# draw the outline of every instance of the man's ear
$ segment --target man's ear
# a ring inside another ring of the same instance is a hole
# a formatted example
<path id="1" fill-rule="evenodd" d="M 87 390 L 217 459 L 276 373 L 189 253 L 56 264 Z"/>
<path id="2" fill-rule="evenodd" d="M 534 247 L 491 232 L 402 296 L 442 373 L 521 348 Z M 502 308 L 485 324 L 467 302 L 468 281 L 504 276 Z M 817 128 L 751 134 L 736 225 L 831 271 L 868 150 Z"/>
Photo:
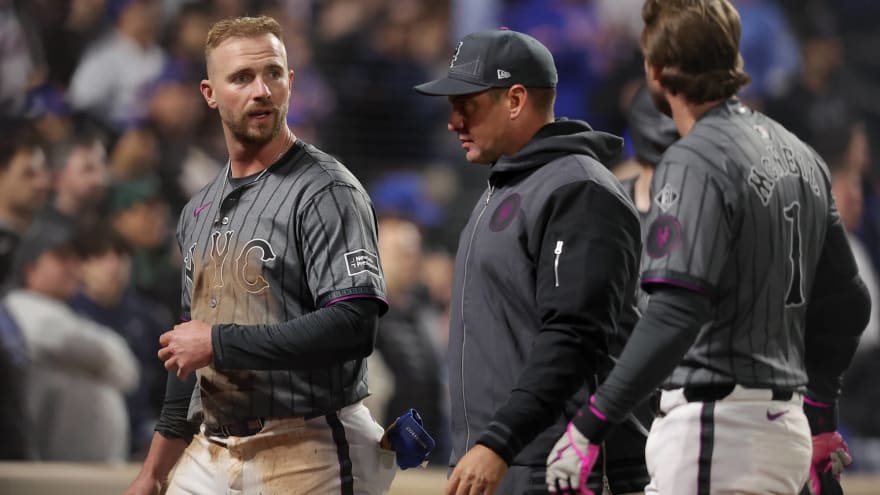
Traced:
<path id="1" fill-rule="evenodd" d="M 200 90 L 208 106 L 213 109 L 217 109 L 217 103 L 214 97 L 213 90 L 210 80 L 204 78 L 200 83 Z"/>
<path id="2" fill-rule="evenodd" d="M 522 84 L 515 84 L 508 89 L 506 94 L 507 98 L 507 102 L 510 114 L 510 118 L 513 120 L 517 119 L 521 114 L 528 100 L 528 91 Z"/>
<path id="3" fill-rule="evenodd" d="M 659 80 L 663 67 L 659 66 L 650 65 L 646 59 L 644 63 L 646 77 L 649 81 L 653 81 L 659 85 L 661 80 Z"/>

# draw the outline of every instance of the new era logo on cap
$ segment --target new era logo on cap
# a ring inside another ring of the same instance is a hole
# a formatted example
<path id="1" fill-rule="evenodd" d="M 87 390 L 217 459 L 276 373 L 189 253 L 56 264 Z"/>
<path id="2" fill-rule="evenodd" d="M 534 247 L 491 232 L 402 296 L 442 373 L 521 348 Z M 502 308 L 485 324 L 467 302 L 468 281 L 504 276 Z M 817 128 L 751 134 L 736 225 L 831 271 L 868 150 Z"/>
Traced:
<path id="1" fill-rule="evenodd" d="M 555 64 L 552 55 L 546 47 L 537 40 L 529 35 L 506 29 L 499 29 L 473 33 L 460 40 L 455 47 L 446 77 L 416 86 L 415 90 L 423 94 L 434 95 L 461 95 L 477 93 L 492 88 L 510 87 L 516 84 L 538 88 L 555 88 L 558 80 Z"/>

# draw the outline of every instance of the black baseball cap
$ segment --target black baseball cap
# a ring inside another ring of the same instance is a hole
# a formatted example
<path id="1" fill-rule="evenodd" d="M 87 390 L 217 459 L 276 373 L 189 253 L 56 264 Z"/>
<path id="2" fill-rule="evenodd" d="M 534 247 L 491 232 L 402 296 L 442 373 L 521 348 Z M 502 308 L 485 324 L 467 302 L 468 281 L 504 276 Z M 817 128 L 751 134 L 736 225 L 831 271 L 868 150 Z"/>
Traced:
<path id="1" fill-rule="evenodd" d="M 428 95 L 441 95 L 446 96 L 472 94 L 492 88 L 501 88 L 521 84 L 527 87 L 540 87 L 553 88 L 557 86 L 558 77 L 553 57 L 549 50 L 535 38 L 523 33 L 501 28 L 501 29 L 482 31 L 470 34 L 457 43 L 446 77 L 413 87 L 417 92 Z"/>

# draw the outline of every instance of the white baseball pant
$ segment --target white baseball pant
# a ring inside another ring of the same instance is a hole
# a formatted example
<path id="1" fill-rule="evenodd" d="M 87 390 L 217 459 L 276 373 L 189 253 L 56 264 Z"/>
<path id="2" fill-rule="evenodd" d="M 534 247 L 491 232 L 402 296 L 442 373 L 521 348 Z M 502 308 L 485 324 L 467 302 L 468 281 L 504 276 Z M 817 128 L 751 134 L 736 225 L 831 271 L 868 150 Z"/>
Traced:
<path id="1" fill-rule="evenodd" d="M 810 429 L 802 408 L 802 395 L 795 393 L 790 400 L 772 400 L 772 390 L 752 389 L 736 386 L 728 396 L 714 402 L 688 402 L 682 389 L 663 391 L 660 406 L 661 414 L 654 420 L 646 446 L 646 461 L 652 481 L 646 488 L 645 495 L 710 495 L 745 494 L 764 495 L 775 494 L 796 495 L 804 485 L 809 475 L 812 447 Z"/>
<path id="2" fill-rule="evenodd" d="M 384 431 L 373 419 L 365 406 L 360 402 L 332 414 L 311 419 L 293 418 L 267 420 L 262 430 L 253 436 L 224 438 L 206 436 L 203 431 L 195 436 L 173 471 L 166 491 L 166 495 L 296 495 L 381 495 L 387 493 L 396 472 L 395 453 L 378 447 Z"/>

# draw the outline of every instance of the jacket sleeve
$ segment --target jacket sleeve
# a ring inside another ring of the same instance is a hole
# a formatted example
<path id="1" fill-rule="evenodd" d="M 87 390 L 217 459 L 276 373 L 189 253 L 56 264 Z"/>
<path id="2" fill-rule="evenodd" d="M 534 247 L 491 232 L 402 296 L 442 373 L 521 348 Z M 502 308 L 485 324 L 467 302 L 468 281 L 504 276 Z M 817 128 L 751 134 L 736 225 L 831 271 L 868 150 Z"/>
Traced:
<path id="1" fill-rule="evenodd" d="M 530 234 L 536 281 L 535 299 L 542 323 L 522 373 L 507 402 L 499 408 L 487 430 L 477 441 L 499 454 L 508 464 L 539 433 L 557 421 L 566 402 L 596 370 L 599 357 L 607 352 L 607 334 L 613 332 L 626 295 L 635 285 L 641 248 L 639 223 L 635 212 L 622 196 L 593 181 L 582 181 L 561 186 L 550 195 Z"/>
<path id="2" fill-rule="evenodd" d="M 73 374 L 86 374 L 109 385 L 122 392 L 128 392 L 135 389 L 140 378 L 140 368 L 137 360 L 124 338 L 112 330 L 77 315 L 65 305 L 54 301 L 49 303 L 22 305 L 10 305 L 10 311 L 19 323 L 29 317 L 35 324 L 19 325 L 27 343 L 29 355 L 36 361 L 49 360 Z M 19 301 L 32 301 L 33 298 L 24 299 L 18 298 Z"/>

